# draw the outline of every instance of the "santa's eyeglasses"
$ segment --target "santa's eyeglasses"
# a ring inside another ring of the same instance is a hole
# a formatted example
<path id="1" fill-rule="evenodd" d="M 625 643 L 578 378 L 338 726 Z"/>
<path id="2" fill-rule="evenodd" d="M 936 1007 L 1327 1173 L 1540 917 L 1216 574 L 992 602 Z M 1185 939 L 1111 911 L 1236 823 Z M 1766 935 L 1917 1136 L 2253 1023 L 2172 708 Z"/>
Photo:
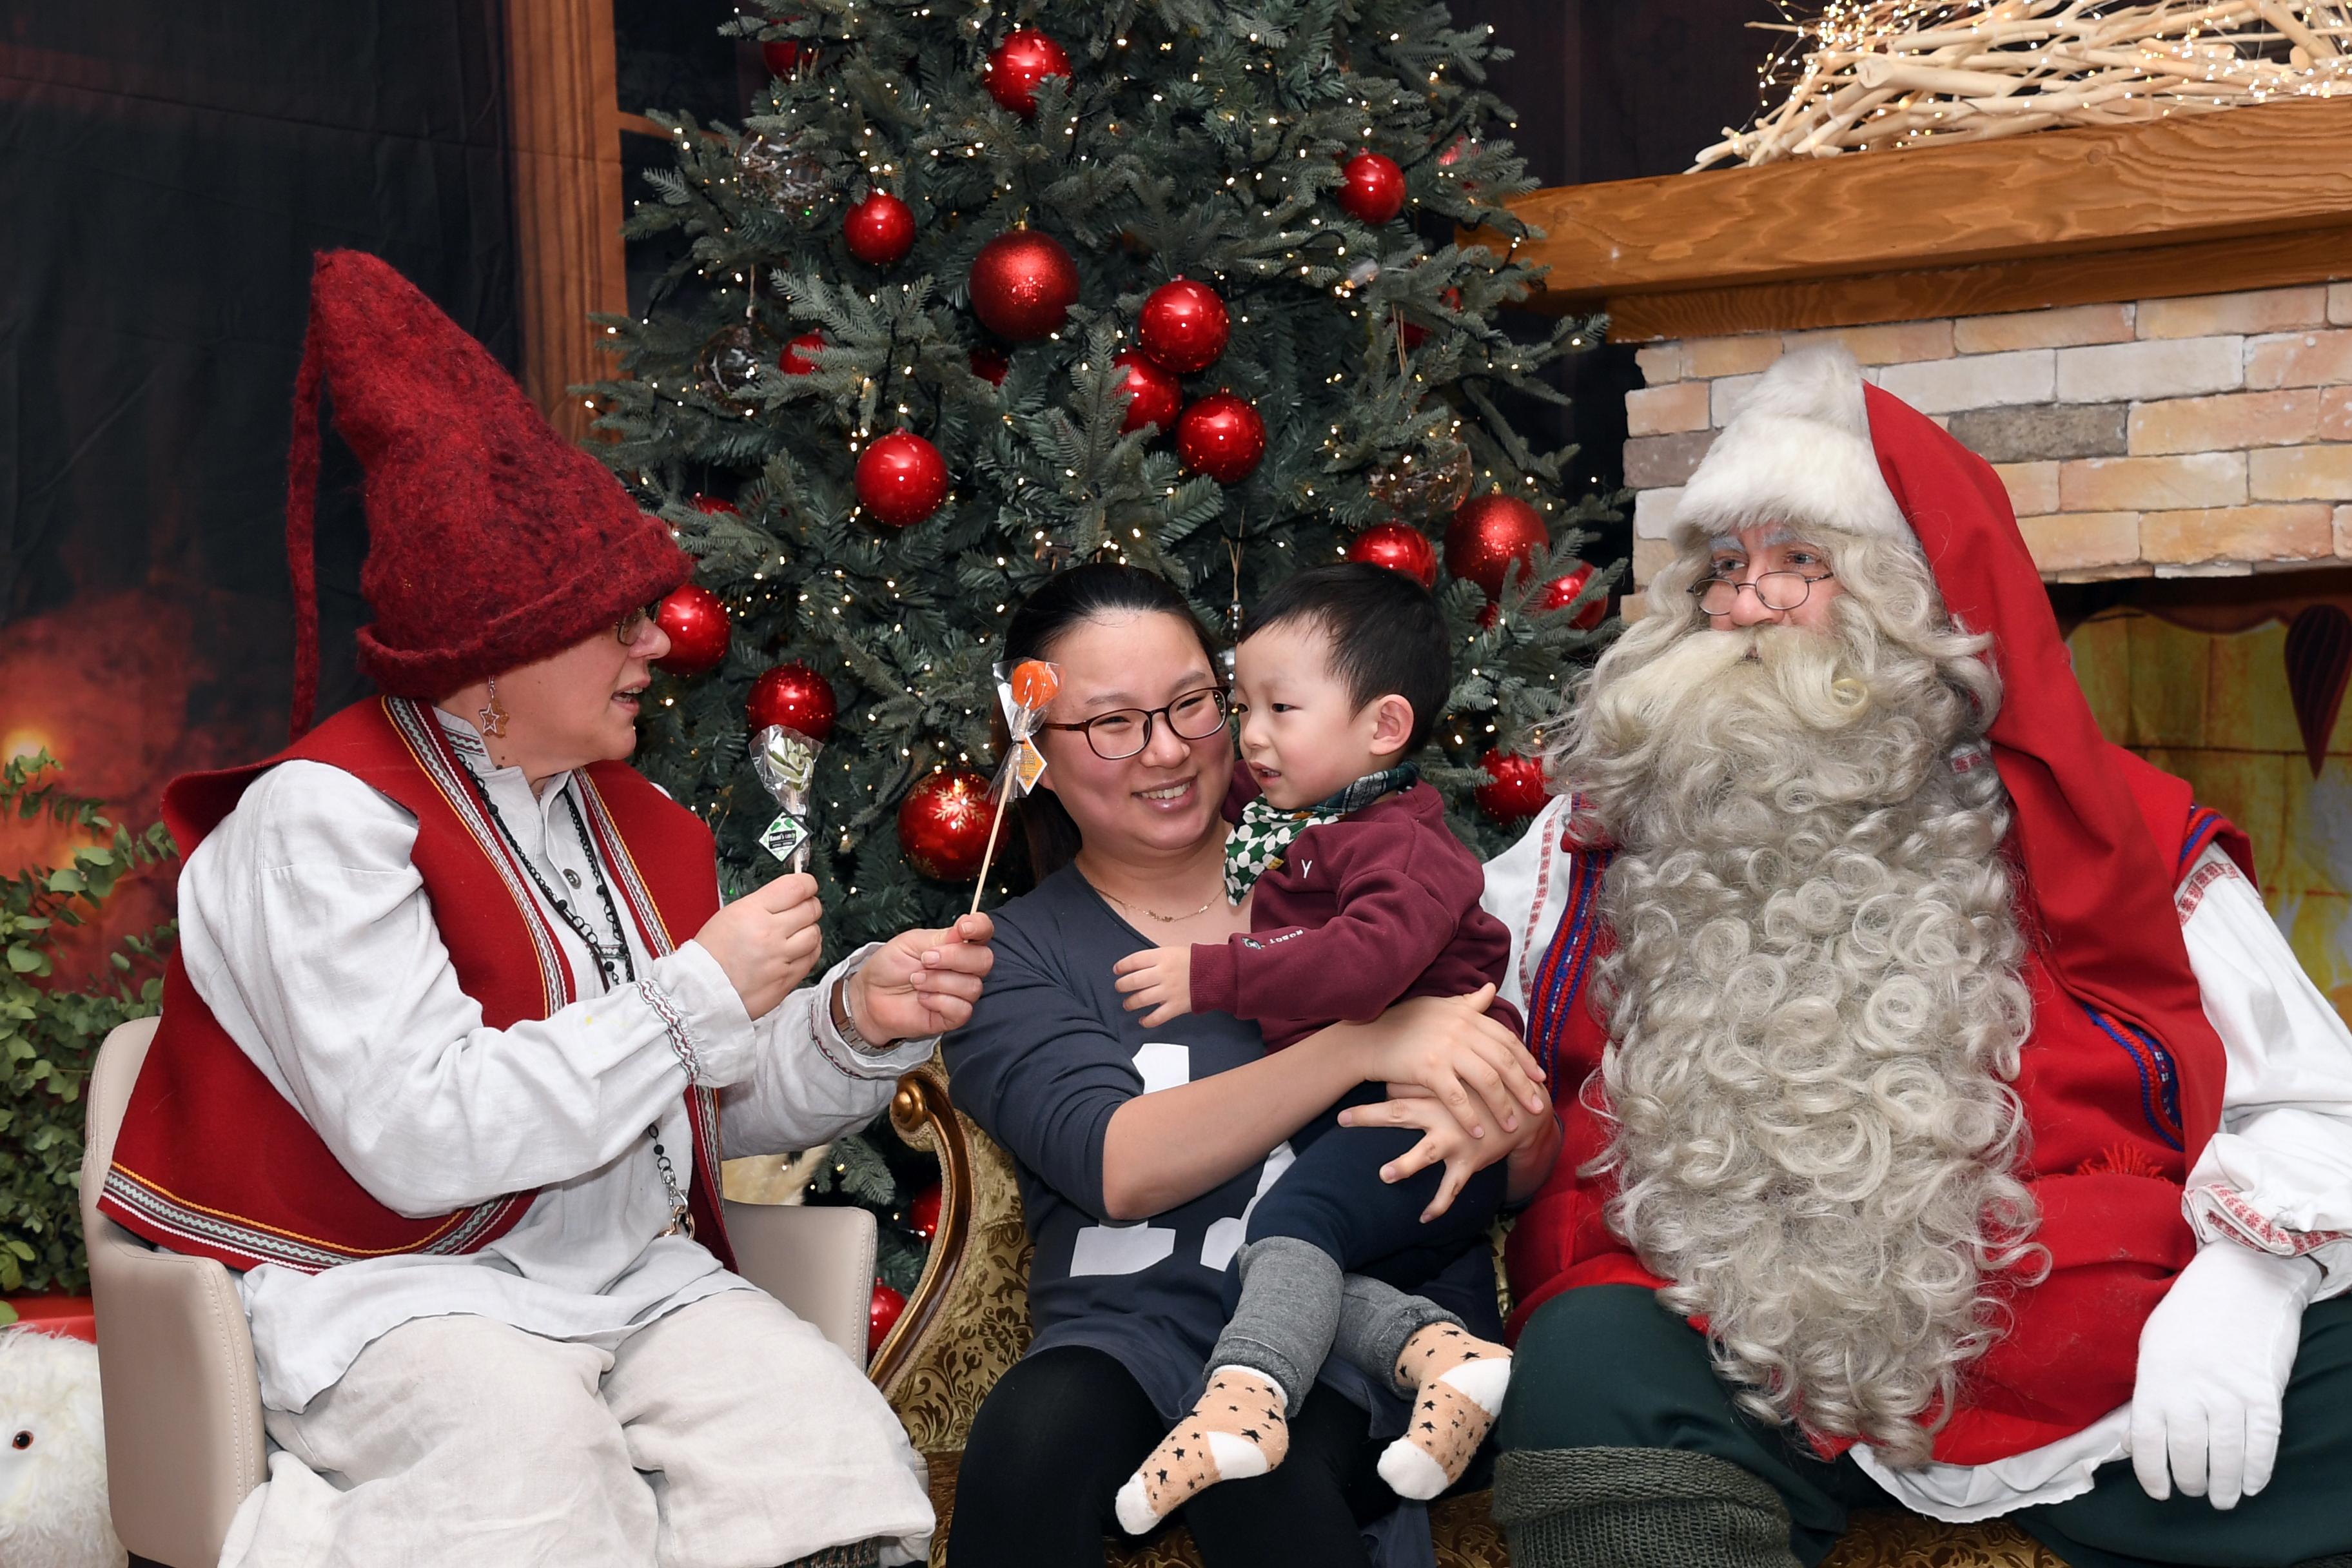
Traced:
<path id="1" fill-rule="evenodd" d="M 1764 610 L 1778 613 L 1794 610 L 1806 602 L 1814 584 L 1835 576 L 1833 572 L 1810 576 L 1792 571 L 1776 571 L 1759 574 L 1753 582 L 1738 582 L 1716 577 L 1692 585 L 1688 591 L 1697 600 L 1702 612 L 1713 617 L 1730 615 L 1742 591 L 1753 591 Z"/>

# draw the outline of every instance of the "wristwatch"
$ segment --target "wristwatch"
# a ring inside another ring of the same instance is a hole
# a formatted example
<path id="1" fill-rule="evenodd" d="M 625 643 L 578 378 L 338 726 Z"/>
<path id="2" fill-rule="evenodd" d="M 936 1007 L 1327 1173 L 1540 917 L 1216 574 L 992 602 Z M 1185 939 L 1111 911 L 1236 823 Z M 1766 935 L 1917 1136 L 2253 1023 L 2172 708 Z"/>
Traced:
<path id="1" fill-rule="evenodd" d="M 893 1040 L 875 1042 L 864 1035 L 856 1017 L 849 997 L 852 975 L 844 975 L 834 986 L 831 1011 L 835 1025 L 845 1043 L 854 1050 L 865 1055 L 882 1055 L 894 1048 L 899 1042 Z"/>

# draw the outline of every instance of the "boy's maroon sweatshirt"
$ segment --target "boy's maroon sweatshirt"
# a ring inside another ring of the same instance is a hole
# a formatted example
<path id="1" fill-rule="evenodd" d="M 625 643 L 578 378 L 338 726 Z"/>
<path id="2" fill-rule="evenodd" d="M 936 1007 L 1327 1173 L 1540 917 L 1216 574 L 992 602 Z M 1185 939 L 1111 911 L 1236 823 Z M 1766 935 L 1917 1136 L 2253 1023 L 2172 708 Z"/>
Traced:
<path id="1" fill-rule="evenodd" d="M 1268 1049 L 1280 1049 L 1336 1021 L 1369 1022 L 1400 999 L 1425 995 L 1463 995 L 1506 978 L 1510 940 L 1505 925 L 1479 907 L 1484 868 L 1444 824 L 1442 797 L 1427 784 L 1417 783 L 1338 820 L 1306 828 L 1255 882 L 1251 930 L 1220 943 L 1192 946 L 1191 1000 L 1195 1011 L 1223 1011 L 1259 1023 Z M 1236 763 L 1224 807 L 1226 819 L 1238 822 L 1244 805 L 1261 792 L 1244 765 Z M 1498 1000 L 1488 1012 L 1517 1032 L 1524 1028 L 1517 1010 Z"/>

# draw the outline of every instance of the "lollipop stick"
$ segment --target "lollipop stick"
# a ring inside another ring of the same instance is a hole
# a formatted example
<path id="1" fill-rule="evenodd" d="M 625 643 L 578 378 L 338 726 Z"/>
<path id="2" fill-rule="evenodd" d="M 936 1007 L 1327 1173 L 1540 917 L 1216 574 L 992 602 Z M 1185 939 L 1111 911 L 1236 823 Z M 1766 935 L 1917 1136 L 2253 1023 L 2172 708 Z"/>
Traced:
<path id="1" fill-rule="evenodd" d="M 971 905 L 967 913 L 977 913 L 982 901 L 995 845 L 1011 793 L 1012 774 L 1008 770 L 1003 777 L 997 795 L 995 809 Z"/>

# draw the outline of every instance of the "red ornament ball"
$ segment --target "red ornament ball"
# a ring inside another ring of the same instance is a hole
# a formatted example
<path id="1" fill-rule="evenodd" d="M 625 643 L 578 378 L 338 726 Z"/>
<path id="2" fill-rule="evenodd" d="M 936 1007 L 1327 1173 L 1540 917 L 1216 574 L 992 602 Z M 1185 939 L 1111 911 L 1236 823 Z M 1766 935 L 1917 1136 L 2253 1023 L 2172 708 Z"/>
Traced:
<path id="1" fill-rule="evenodd" d="M 830 737 L 837 712 L 835 690 L 824 676 L 796 661 L 771 668 L 756 679 L 746 703 L 747 728 L 754 735 L 767 727 L 780 725 L 821 743 Z"/>
<path id="2" fill-rule="evenodd" d="M 972 350 L 970 356 L 970 366 L 973 374 L 1000 388 L 1009 372 L 1010 364 L 1009 359 L 1003 352 L 991 348 L 983 347 Z"/>
<path id="3" fill-rule="evenodd" d="M 1594 575 L 1596 570 L 1591 564 L 1580 562 L 1570 572 L 1548 583 L 1537 603 L 1538 609 L 1548 612 L 1563 609 L 1572 603 Z M 1594 598 L 1572 618 L 1570 625 L 1577 630 L 1591 630 L 1601 626 L 1606 615 L 1607 602 L 1605 595 Z"/>
<path id="4" fill-rule="evenodd" d="M 822 333 L 811 332 L 794 337 L 786 343 L 779 358 L 779 367 L 785 374 L 799 375 L 811 374 L 818 368 L 814 362 L 803 356 L 827 346 Z"/>
<path id="5" fill-rule="evenodd" d="M 790 79 L 803 58 L 814 58 L 814 51 L 797 39 L 784 38 L 764 41 L 760 46 L 763 62 L 772 77 Z"/>
<path id="6" fill-rule="evenodd" d="M 1143 350 L 1168 370 L 1181 374 L 1199 373 L 1215 362 L 1226 348 L 1230 336 L 1230 318 L 1224 302 L 1213 288 L 1190 279 L 1178 278 L 1154 290 L 1147 299 L 1139 317 L 1138 336 Z"/>
<path id="7" fill-rule="evenodd" d="M 1403 171 L 1392 159 L 1368 151 L 1360 151 L 1343 164 L 1343 181 L 1337 196 L 1343 209 L 1364 223 L 1382 225 L 1398 216 L 1407 197 Z"/>
<path id="8" fill-rule="evenodd" d="M 1114 363 L 1127 370 L 1122 385 L 1130 396 L 1121 429 L 1132 432 L 1147 426 L 1164 430 L 1176 420 L 1181 405 L 1182 389 L 1178 377 L 1139 349 L 1129 349 L 1115 355 Z"/>
<path id="9" fill-rule="evenodd" d="M 907 1298 L 900 1292 L 877 1279 L 871 1296 L 869 1309 L 868 1348 L 869 1357 L 876 1353 L 902 1314 L 907 1305 Z"/>
<path id="10" fill-rule="evenodd" d="M 1050 236 L 1033 229 L 1017 228 L 988 241 L 974 258 L 970 279 L 972 305 L 983 324 L 1001 336 L 1018 342 L 1041 339 L 1060 329 L 1079 292 L 1079 276 L 1067 248 Z"/>
<path id="11" fill-rule="evenodd" d="M 911 1227 L 927 1241 L 934 1239 L 938 1231 L 942 1200 L 942 1189 L 935 1182 L 914 1198 L 909 1209 L 909 1223 Z"/>
<path id="12" fill-rule="evenodd" d="M 1001 106 L 1025 118 L 1033 117 L 1036 110 L 1036 90 L 1045 77 L 1059 76 L 1067 79 L 1071 74 L 1071 62 L 1066 52 L 1052 37 L 1038 29 L 1024 27 L 1010 34 L 990 56 L 985 71 L 989 93 Z"/>
<path id="13" fill-rule="evenodd" d="M 1491 749 L 1479 760 L 1490 781 L 1476 787 L 1474 795 L 1478 806 L 1490 816 L 1506 823 L 1523 821 L 1542 811 L 1549 794 L 1540 761 L 1532 758 L 1510 755 Z"/>
<path id="14" fill-rule="evenodd" d="M 974 771 L 935 772 L 918 781 L 902 803 L 898 816 L 898 833 L 903 855 L 919 873 L 936 881 L 955 882 L 968 880 L 978 875 L 986 847 L 993 807 L 989 779 Z"/>
<path id="15" fill-rule="evenodd" d="M 698 511 L 708 515 L 729 514 L 740 514 L 740 509 L 733 501 L 706 494 L 698 493 L 692 497 L 691 503 Z"/>
<path id="16" fill-rule="evenodd" d="M 942 456 L 929 441 L 909 432 L 897 430 L 874 440 L 859 457 L 855 474 L 855 487 L 861 503 L 882 522 L 893 527 L 906 527 L 925 521 L 938 510 L 950 489 L 950 475 Z"/>
<path id="17" fill-rule="evenodd" d="M 1456 511 L 1446 531 L 1444 560 L 1449 574 L 1477 583 L 1491 598 L 1500 595 L 1509 565 L 1515 561 L 1524 565 L 1549 542 L 1549 531 L 1534 507 L 1516 497 L 1496 492 L 1474 498 Z"/>
<path id="18" fill-rule="evenodd" d="M 702 674 L 722 663 L 729 649 L 730 620 L 722 599 L 699 584 L 688 584 L 670 593 L 658 604 L 654 619 L 671 641 L 669 651 L 654 662 L 656 668 L 680 677 Z"/>
<path id="19" fill-rule="evenodd" d="M 1248 400 L 1223 390 L 1198 400 L 1183 411 L 1176 425 L 1177 453 L 1185 466 L 1228 486 L 1241 482 L 1254 471 L 1263 458 L 1267 441 L 1264 421 Z"/>
<path id="20" fill-rule="evenodd" d="M 1346 554 L 1349 560 L 1370 563 L 1402 573 L 1419 582 L 1425 588 L 1434 587 L 1438 573 L 1438 558 L 1433 541 L 1418 529 L 1403 522 L 1388 522 L 1369 527 L 1351 542 Z"/>
<path id="21" fill-rule="evenodd" d="M 850 207 L 844 219 L 844 236 L 849 250 L 860 260 L 877 267 L 891 266 L 907 256 L 916 239 L 916 226 L 911 209 L 895 195 L 877 190 Z"/>

